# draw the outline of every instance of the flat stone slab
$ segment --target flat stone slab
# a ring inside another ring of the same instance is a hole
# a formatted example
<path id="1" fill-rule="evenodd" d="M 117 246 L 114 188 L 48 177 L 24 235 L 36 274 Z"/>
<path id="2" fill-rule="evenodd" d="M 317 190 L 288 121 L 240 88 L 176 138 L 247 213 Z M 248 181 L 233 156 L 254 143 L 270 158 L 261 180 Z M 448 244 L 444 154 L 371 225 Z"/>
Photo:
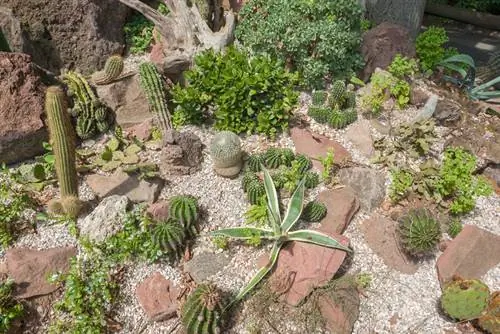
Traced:
<path id="1" fill-rule="evenodd" d="M 378 171 L 365 167 L 352 167 L 350 168 L 341 169 L 338 174 L 341 183 L 346 185 L 353 189 L 360 202 L 361 208 L 365 211 L 369 212 L 381 205 L 385 196 L 385 175 Z"/>
<path id="2" fill-rule="evenodd" d="M 360 204 L 352 189 L 348 187 L 337 189 L 329 189 L 321 192 L 318 196 L 318 200 L 326 205 L 327 209 L 327 215 L 322 220 L 320 230 L 329 233 L 333 232 L 339 234 L 343 233 L 351 221 L 355 213 L 359 210 Z"/>
<path id="3" fill-rule="evenodd" d="M 374 153 L 373 140 L 371 133 L 370 121 L 362 119 L 356 122 L 347 128 L 345 135 L 346 139 L 353 143 L 355 147 L 359 150 L 362 155 L 368 158 L 372 157 Z"/>
<path id="4" fill-rule="evenodd" d="M 225 254 L 221 253 L 201 253 L 196 255 L 189 261 L 184 264 L 184 270 L 190 274 L 193 279 L 196 283 L 201 283 L 210 277 L 216 274 L 222 270 L 231 262 L 231 258 Z"/>
<path id="5" fill-rule="evenodd" d="M 147 315 L 150 321 L 163 321 L 176 316 L 178 305 L 177 298 L 179 294 L 179 290 L 175 287 L 171 281 L 166 279 L 161 273 L 157 272 L 148 277 L 141 283 L 137 287 L 136 292 L 136 296 L 141 306 Z"/>
<path id="6" fill-rule="evenodd" d="M 465 225 L 459 235 L 453 239 L 443 253 L 438 259 L 436 265 L 439 280 L 441 284 L 445 283 L 451 279 L 453 275 L 458 275 L 467 279 L 480 278 L 490 270 L 500 263 L 500 236 L 484 230 L 472 225 Z"/>

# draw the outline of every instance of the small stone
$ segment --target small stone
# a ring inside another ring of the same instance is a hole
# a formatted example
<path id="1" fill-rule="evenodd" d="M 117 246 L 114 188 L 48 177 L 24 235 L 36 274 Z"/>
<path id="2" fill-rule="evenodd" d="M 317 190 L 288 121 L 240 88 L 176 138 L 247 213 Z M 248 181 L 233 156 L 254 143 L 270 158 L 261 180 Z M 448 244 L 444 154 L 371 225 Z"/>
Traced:
<path id="1" fill-rule="evenodd" d="M 153 124 L 152 119 L 147 119 L 141 123 L 133 126 L 127 129 L 128 135 L 130 138 L 134 138 L 134 137 L 143 142 L 149 140 L 151 136 L 152 132 L 152 128 Z"/>
<path id="2" fill-rule="evenodd" d="M 419 107 L 424 105 L 427 101 L 429 98 L 428 94 L 423 89 L 418 86 L 414 84 L 411 85 L 410 99 L 410 103 L 415 106 Z"/>
<path id="3" fill-rule="evenodd" d="M 160 167 L 167 175 L 185 175 L 200 171 L 203 158 L 202 152 L 203 148 L 203 144 L 198 136 L 190 132 L 180 132 L 172 130 L 166 134 L 164 141 L 166 144 L 162 151 L 162 155 L 161 157 L 162 163 Z"/>
<path id="4" fill-rule="evenodd" d="M 375 170 L 364 167 L 353 167 L 349 168 L 341 169 L 338 175 L 342 184 L 346 185 L 353 189 L 354 193 L 358 196 L 362 209 L 369 212 L 382 204 L 385 196 L 385 175 Z"/>
<path id="5" fill-rule="evenodd" d="M 231 260 L 232 259 L 223 253 L 202 253 L 196 255 L 190 260 L 184 264 L 184 270 L 190 274 L 193 279 L 196 283 L 201 283 L 205 281 L 210 277 L 216 274 L 222 270 L 228 265 Z"/>
<path id="6" fill-rule="evenodd" d="M 140 283 L 136 290 L 136 296 L 141 306 L 144 310 L 150 321 L 164 321 L 176 316 L 177 313 L 178 303 L 177 299 L 179 294 L 178 290 L 171 281 L 166 279 L 161 273 L 156 272 Z"/>
<path id="7" fill-rule="evenodd" d="M 373 139 L 371 135 L 370 121 L 366 120 L 361 120 L 356 122 L 347 129 L 345 134 L 345 138 L 354 144 L 354 145 L 365 157 L 370 158 L 374 154 Z"/>
<path id="8" fill-rule="evenodd" d="M 161 221 L 166 220 L 169 216 L 169 203 L 166 201 L 161 201 L 149 205 L 147 212 L 153 219 L 157 221 Z"/>
<path id="9" fill-rule="evenodd" d="M 438 101 L 438 96 L 434 94 L 432 94 L 425 104 L 419 111 L 413 121 L 414 122 L 418 122 L 427 120 L 431 118 L 435 112 Z"/>
<path id="10" fill-rule="evenodd" d="M 330 233 L 334 232 L 339 234 L 343 233 L 351 221 L 355 213 L 359 210 L 360 204 L 352 189 L 348 187 L 339 189 L 322 191 L 318 196 L 318 200 L 326 205 L 327 209 L 327 215 L 322 220 L 320 230 L 326 233 Z"/>

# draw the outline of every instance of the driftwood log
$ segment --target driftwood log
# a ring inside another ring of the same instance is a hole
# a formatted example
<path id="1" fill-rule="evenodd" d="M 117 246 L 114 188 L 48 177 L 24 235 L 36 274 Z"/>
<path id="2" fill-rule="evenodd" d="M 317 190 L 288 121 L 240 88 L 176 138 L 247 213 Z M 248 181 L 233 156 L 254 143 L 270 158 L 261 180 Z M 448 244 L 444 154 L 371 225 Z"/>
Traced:
<path id="1" fill-rule="evenodd" d="M 221 21 L 226 22 L 222 28 L 220 23 L 212 21 L 210 25 L 221 29 L 215 33 L 210 27 L 205 19 L 201 15 L 194 1 L 184 0 L 164 0 L 165 5 L 168 7 L 169 11 L 168 15 L 163 15 L 151 7 L 139 0 L 118 0 L 122 3 L 144 15 L 147 19 L 154 23 L 156 29 L 161 36 L 163 56 L 162 70 L 168 74 L 177 74 L 183 71 L 189 67 L 195 54 L 199 51 L 212 48 L 216 51 L 220 51 L 233 40 L 234 36 L 235 22 L 235 16 L 232 11 L 228 11 L 226 16 L 215 13 L 214 18 L 219 17 Z"/>
<path id="2" fill-rule="evenodd" d="M 429 3 L 427 3 L 425 10 L 427 13 L 463 22 L 472 24 L 489 29 L 500 30 L 500 16 L 487 13 L 476 12 L 471 10 L 460 8 L 453 7 L 448 5 L 444 5 Z"/>

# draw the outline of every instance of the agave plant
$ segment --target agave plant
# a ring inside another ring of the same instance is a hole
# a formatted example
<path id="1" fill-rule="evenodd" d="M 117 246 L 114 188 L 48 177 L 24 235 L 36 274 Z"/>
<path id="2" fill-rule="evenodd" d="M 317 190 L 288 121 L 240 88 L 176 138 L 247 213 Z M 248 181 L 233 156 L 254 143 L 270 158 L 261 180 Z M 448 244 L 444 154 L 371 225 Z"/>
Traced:
<path id="1" fill-rule="evenodd" d="M 476 100 L 486 100 L 500 97 L 500 91 L 498 90 L 489 90 L 490 88 L 499 83 L 500 83 L 500 76 L 499 76 L 494 79 L 470 90 L 469 95 L 471 99 Z"/>
<path id="2" fill-rule="evenodd" d="M 254 240 L 257 238 L 273 241 L 273 245 L 270 255 L 269 262 L 263 267 L 259 271 L 250 281 L 247 286 L 242 289 L 231 303 L 226 308 L 226 309 L 236 302 L 241 300 L 248 293 L 269 273 L 276 263 L 281 248 L 289 241 L 305 242 L 315 244 L 326 247 L 339 249 L 351 253 L 351 249 L 343 245 L 338 241 L 331 237 L 317 231 L 307 230 L 299 230 L 291 231 L 294 226 L 302 215 L 305 186 L 305 178 L 302 179 L 291 197 L 289 204 L 284 216 L 282 218 L 279 208 L 279 203 L 276 188 L 270 175 L 267 169 L 263 167 L 264 175 L 264 184 L 267 197 L 268 221 L 268 228 L 248 227 L 238 227 L 221 229 L 210 233 L 214 237 L 226 237 L 243 240 Z"/>

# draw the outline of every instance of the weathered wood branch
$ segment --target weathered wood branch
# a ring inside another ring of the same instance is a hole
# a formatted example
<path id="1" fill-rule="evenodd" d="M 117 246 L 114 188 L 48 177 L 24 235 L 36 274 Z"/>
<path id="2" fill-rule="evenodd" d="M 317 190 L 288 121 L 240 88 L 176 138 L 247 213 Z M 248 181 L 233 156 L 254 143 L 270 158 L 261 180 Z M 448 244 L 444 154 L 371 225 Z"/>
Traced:
<path id="1" fill-rule="evenodd" d="M 476 25 L 482 27 L 496 30 L 500 30 L 500 16 L 487 13 L 477 12 L 461 8 L 458 8 L 447 5 L 442 5 L 430 3 L 428 2 L 425 9 L 427 13 L 460 21 Z"/>

